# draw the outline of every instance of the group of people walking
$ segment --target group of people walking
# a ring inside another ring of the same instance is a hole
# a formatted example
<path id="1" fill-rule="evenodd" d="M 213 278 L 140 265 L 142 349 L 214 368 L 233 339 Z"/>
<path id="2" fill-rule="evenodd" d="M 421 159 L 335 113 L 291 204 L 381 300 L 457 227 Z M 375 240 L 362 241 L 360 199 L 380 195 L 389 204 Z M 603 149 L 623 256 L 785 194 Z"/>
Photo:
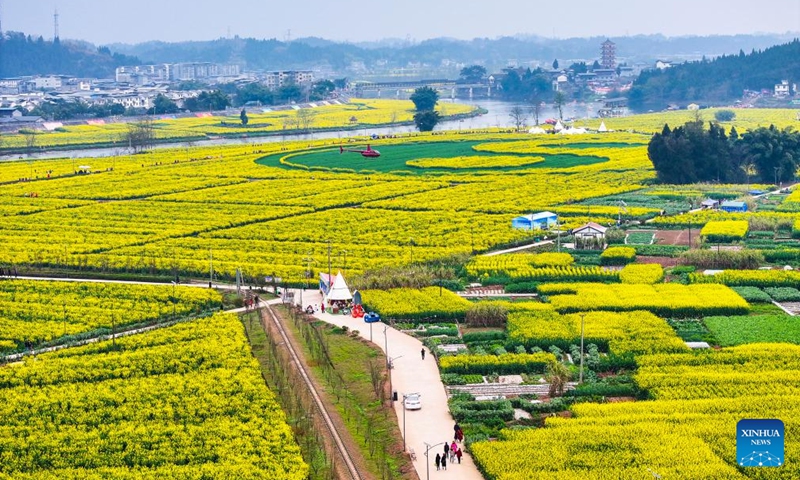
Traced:
<path id="1" fill-rule="evenodd" d="M 451 465 L 457 462 L 460 464 L 463 453 L 457 442 L 463 442 L 463 432 L 457 422 L 454 427 L 454 439 L 452 443 L 444 442 L 443 455 L 438 453 L 436 454 L 435 463 L 437 470 L 446 470 L 448 461 Z"/>

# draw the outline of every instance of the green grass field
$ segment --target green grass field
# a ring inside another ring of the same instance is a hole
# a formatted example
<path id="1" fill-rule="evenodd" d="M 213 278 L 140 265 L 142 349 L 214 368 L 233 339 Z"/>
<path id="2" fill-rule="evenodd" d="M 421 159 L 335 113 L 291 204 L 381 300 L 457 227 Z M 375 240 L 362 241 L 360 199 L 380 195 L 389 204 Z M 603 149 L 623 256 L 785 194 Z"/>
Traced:
<path id="1" fill-rule="evenodd" d="M 397 145 L 372 146 L 381 152 L 381 158 L 367 158 L 352 152 L 340 153 L 338 147 L 313 150 L 290 157 L 289 162 L 310 167 L 343 168 L 359 171 L 375 171 L 385 173 L 396 171 L 405 171 L 416 174 L 435 173 L 472 173 L 486 169 L 461 169 L 455 170 L 442 168 L 430 169 L 413 168 L 405 164 L 409 161 L 422 158 L 449 158 L 463 156 L 483 156 L 487 157 L 498 156 L 493 153 L 473 151 L 472 147 L 482 142 L 465 142 L 416 143 Z M 495 171 L 509 171 L 536 168 L 564 168 L 606 162 L 606 158 L 593 156 L 561 155 L 547 155 L 535 154 L 545 158 L 544 162 L 523 167 L 495 167 L 488 169 Z M 285 154 L 263 157 L 257 162 L 263 165 L 289 167 L 280 164 L 280 160 Z M 347 148 L 360 149 L 366 148 L 366 144 L 352 144 Z"/>
<path id="2" fill-rule="evenodd" d="M 718 340 L 721 346 L 734 346 L 748 343 L 767 342 L 777 342 L 800 343 L 800 319 L 787 315 L 772 315 L 733 316 L 729 317 L 720 316 L 716 317 L 708 317 L 703 320 L 705 324 Z"/>

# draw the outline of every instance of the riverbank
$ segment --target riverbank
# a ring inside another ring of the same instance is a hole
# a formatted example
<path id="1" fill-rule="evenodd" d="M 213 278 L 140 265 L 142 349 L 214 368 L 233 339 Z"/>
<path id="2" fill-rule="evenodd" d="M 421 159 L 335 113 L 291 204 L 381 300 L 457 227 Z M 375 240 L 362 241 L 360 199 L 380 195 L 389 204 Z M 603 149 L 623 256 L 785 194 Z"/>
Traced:
<path id="1" fill-rule="evenodd" d="M 174 119 L 161 118 L 152 123 L 153 138 L 146 140 L 148 148 L 169 148 L 205 145 L 233 144 L 239 142 L 249 143 L 253 138 L 262 141 L 284 141 L 288 139 L 329 138 L 360 132 L 365 135 L 382 135 L 392 129 L 414 129 L 412 102 L 352 100 L 352 103 L 273 111 L 250 115 L 250 126 L 229 123 L 230 115 Z M 121 151 L 128 152 L 143 145 L 132 145 L 126 138 L 127 122 L 99 125 L 77 125 L 62 127 L 51 132 L 39 132 L 29 138 L 22 139 L 22 134 L 4 136 L 5 149 L 0 143 L 0 159 L 17 159 L 22 155 L 34 158 L 52 158 L 52 153 L 60 152 L 69 157 L 84 157 L 79 152 L 90 150 L 107 150 L 104 156 L 119 155 Z M 459 104 L 442 104 L 457 112 L 443 115 L 442 123 L 457 123 L 485 114 L 487 110 L 478 106 Z M 308 115 L 309 120 L 301 120 Z"/>

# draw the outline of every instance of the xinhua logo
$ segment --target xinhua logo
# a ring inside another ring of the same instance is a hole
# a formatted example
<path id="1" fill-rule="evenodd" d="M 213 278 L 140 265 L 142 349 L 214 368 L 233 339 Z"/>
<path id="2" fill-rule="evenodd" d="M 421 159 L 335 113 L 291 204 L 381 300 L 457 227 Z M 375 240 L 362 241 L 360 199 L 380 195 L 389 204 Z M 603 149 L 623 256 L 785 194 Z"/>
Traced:
<path id="1" fill-rule="evenodd" d="M 737 423 L 737 457 L 739 465 L 745 467 L 781 467 L 784 462 L 784 425 L 781 420 L 773 419 L 743 419 Z"/>

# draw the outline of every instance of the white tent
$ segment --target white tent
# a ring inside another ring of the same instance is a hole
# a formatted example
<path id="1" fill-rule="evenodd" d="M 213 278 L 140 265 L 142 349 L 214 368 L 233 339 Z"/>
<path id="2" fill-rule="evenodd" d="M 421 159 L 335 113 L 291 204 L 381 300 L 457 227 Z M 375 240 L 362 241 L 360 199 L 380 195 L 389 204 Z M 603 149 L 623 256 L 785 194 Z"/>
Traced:
<path id="1" fill-rule="evenodd" d="M 598 132 L 608 132 L 608 130 L 604 122 L 601 121 L 601 123 L 598 129 Z"/>
<path id="2" fill-rule="evenodd" d="M 545 130 L 537 126 L 538 127 L 534 127 L 529 130 L 529 133 L 534 134 L 545 134 L 546 132 Z"/>
<path id="3" fill-rule="evenodd" d="M 554 131 L 558 132 L 564 129 L 564 127 L 560 120 L 555 124 L 554 129 Z"/>
<path id="4" fill-rule="evenodd" d="M 336 301 L 344 301 L 351 300 L 353 297 L 340 271 L 338 272 L 334 280 L 333 284 L 325 298 L 325 302 Z"/>

